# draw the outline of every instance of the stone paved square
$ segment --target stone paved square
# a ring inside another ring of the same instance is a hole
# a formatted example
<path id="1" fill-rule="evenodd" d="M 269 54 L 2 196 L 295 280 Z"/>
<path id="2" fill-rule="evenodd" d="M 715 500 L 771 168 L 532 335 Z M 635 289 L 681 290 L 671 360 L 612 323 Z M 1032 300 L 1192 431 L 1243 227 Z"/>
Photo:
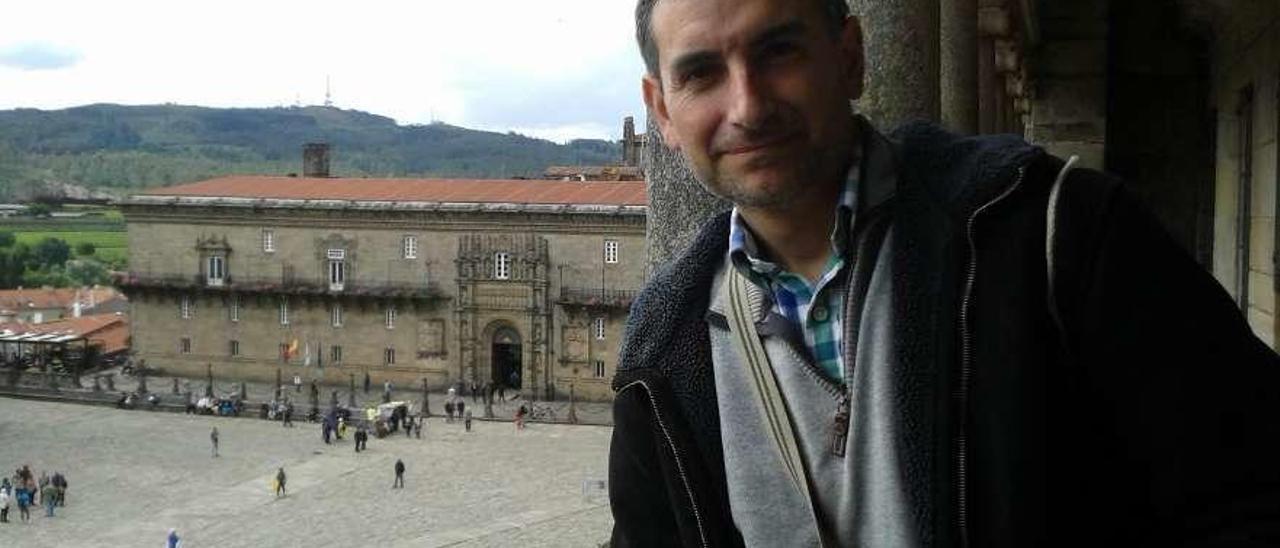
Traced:
<path id="1" fill-rule="evenodd" d="M 368 452 L 356 454 L 350 438 L 325 446 L 318 423 L 297 422 L 295 428 L 283 428 L 280 422 L 203 416 L 0 398 L 0 471 L 9 476 L 24 463 L 35 473 L 61 471 L 69 478 L 67 505 L 52 519 L 34 507 L 30 524 L 16 522 L 16 504 L 10 512 L 11 523 L 0 524 L 0 546 L 96 547 L 162 546 L 169 527 L 176 527 L 186 547 L 349 546 L 597 546 L 607 540 L 612 521 L 606 495 L 583 481 L 605 479 L 610 427 L 533 424 L 517 435 L 511 422 L 475 422 L 471 433 L 438 417 L 431 418 L 420 441 L 397 434 L 384 439 L 370 438 Z M 278 466 L 286 469 L 288 496 L 277 500 L 270 487 Z M 405 489 L 391 489 L 395 459 L 406 462 Z M 209 433 L 215 425 L 221 434 L 220 457 L 211 459 Z"/>

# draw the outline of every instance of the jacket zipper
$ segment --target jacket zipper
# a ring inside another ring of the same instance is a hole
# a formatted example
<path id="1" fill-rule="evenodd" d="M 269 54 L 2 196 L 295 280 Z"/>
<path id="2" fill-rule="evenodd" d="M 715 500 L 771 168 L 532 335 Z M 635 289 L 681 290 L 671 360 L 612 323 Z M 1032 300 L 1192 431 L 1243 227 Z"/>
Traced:
<path id="1" fill-rule="evenodd" d="M 626 390 L 636 385 L 643 387 L 653 410 L 654 416 L 674 456 L 678 472 L 690 502 L 690 506 L 693 511 L 699 534 L 703 547 L 710 547 L 705 530 L 705 527 L 689 480 L 685 471 L 684 464 L 681 458 L 679 450 L 675 444 L 663 420 L 655 398 L 649 385 L 644 380 L 636 380 L 622 387 L 617 391 L 617 395 L 621 395 Z"/>
<path id="2" fill-rule="evenodd" d="M 960 379 L 956 394 L 959 426 L 956 441 L 957 503 L 957 524 L 960 535 L 960 545 L 965 548 L 969 546 L 968 532 L 967 491 L 967 439 L 966 435 L 967 417 L 966 411 L 972 363 L 972 351 L 969 321 L 970 304 L 977 273 L 977 249 L 974 231 L 976 218 L 986 210 L 1006 198 L 1020 187 L 1024 179 L 1026 170 L 1025 166 L 1019 166 L 1015 182 L 997 197 L 978 208 L 968 219 L 966 230 L 970 255 L 967 275 L 960 313 L 962 356 Z"/>

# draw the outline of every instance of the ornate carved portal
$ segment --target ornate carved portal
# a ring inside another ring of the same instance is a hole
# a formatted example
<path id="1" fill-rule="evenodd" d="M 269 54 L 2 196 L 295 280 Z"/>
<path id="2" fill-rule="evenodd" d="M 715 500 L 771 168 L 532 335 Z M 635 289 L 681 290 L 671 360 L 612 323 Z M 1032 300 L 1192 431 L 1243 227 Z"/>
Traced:
<path id="1" fill-rule="evenodd" d="M 492 382 L 522 388 L 524 393 L 536 398 L 552 395 L 548 356 L 552 305 L 549 294 L 548 266 L 549 262 L 548 241 L 543 237 L 531 234 L 470 234 L 460 237 L 457 259 L 458 296 L 455 310 L 458 316 L 459 360 L 459 378 L 465 381 Z"/>

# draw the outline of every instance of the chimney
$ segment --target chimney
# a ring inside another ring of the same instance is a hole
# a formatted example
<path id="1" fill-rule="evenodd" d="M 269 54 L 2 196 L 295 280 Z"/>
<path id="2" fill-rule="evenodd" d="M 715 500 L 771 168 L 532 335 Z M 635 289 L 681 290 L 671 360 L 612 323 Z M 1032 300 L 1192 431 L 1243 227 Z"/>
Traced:
<path id="1" fill-rule="evenodd" d="M 325 178 L 330 177 L 329 146 L 327 143 L 308 143 L 304 145 L 304 156 L 303 177 L 314 178 Z"/>
<path id="2" fill-rule="evenodd" d="M 636 139 L 634 121 L 633 117 L 628 116 L 624 118 L 623 131 L 623 160 L 622 164 L 625 166 L 634 166 L 638 165 L 638 157 L 637 151 L 633 144 Z"/>

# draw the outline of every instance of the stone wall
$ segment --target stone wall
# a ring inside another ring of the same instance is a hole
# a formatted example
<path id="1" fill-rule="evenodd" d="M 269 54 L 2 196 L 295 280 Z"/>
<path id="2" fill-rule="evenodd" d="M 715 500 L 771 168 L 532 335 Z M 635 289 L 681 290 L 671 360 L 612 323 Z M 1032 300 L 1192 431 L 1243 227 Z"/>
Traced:
<path id="1" fill-rule="evenodd" d="M 1079 0 L 1071 2 L 1040 2 L 1041 41 L 1030 54 L 1031 80 L 1035 84 L 1026 136 L 1031 141 L 1062 157 L 1080 156 L 1082 166 L 1100 169 L 1104 167 L 1106 139 L 1108 0 Z"/>
<path id="2" fill-rule="evenodd" d="M 1277 342 L 1275 271 L 1277 159 L 1277 119 L 1280 115 L 1277 105 L 1277 81 L 1280 77 L 1280 5 L 1273 2 L 1232 3 L 1232 8 L 1215 11 L 1213 23 L 1212 84 L 1211 106 L 1217 117 L 1214 212 L 1213 274 L 1239 301 L 1243 293 L 1247 297 L 1242 305 L 1251 326 L 1261 338 L 1275 346 Z M 1251 191 L 1245 198 L 1240 195 L 1244 137 L 1242 133 L 1247 124 L 1252 128 L 1252 137 L 1249 149 Z M 1252 90 L 1252 108 L 1247 112 L 1239 112 L 1246 89 Z M 1247 227 L 1248 238 L 1241 238 L 1241 226 Z M 1242 270 L 1240 263 L 1247 249 L 1247 263 Z"/>

